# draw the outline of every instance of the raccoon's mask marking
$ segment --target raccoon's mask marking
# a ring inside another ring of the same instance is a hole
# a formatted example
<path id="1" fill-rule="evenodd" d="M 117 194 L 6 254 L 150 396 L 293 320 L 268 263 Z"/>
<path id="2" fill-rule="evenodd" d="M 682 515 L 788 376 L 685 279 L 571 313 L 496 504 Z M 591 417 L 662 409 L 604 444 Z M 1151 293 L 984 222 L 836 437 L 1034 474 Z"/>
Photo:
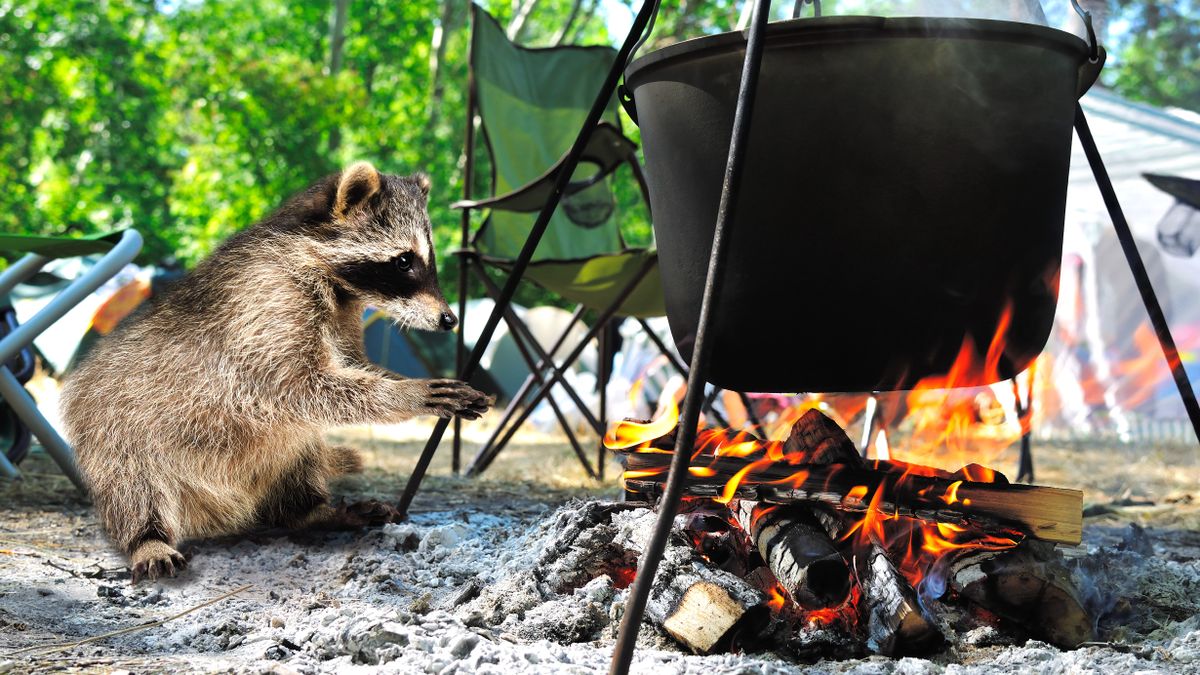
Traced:
<path id="1" fill-rule="evenodd" d="M 385 261 L 359 261 L 346 263 L 336 270 L 338 276 L 355 289 L 375 294 L 387 298 L 398 298 L 413 297 L 428 287 L 427 276 L 432 274 L 436 285 L 436 270 L 427 270 L 428 266 L 410 251 Z"/>
<path id="2" fill-rule="evenodd" d="M 429 223 L 426 211 L 430 182 L 424 175 L 402 177 L 379 174 L 369 163 L 361 162 L 349 167 L 337 177 L 331 203 L 331 226 L 337 229 L 337 237 L 328 244 L 328 260 L 340 287 L 337 291 L 340 298 L 352 297 L 377 306 L 403 326 L 431 330 L 450 330 L 458 323 L 444 299 L 439 286 Z"/>

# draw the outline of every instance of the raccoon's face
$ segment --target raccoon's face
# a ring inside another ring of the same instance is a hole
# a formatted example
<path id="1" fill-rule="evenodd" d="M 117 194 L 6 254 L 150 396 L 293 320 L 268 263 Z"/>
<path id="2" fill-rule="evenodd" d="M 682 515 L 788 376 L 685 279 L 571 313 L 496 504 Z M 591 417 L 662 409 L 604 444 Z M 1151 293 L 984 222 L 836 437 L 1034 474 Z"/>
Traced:
<path id="1" fill-rule="evenodd" d="M 333 271 L 340 292 L 347 293 L 386 312 L 400 327 L 450 331 L 458 324 L 439 287 L 427 205 L 430 183 L 425 175 L 404 177 L 381 174 L 369 163 L 361 162 L 350 166 L 339 175 L 332 207 L 332 231 L 330 237 L 319 245 Z"/>

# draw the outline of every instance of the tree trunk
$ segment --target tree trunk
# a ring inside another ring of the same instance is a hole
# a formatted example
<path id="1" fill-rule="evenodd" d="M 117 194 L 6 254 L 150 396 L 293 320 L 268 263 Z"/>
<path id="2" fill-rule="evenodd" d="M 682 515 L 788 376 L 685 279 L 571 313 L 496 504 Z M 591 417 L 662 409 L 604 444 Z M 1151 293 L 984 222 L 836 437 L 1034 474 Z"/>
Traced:
<path id="1" fill-rule="evenodd" d="M 515 12 L 507 28 L 506 33 L 509 39 L 514 42 L 519 42 L 522 35 L 527 24 L 527 20 L 538 3 L 538 0 L 522 0 Z"/>
<path id="2" fill-rule="evenodd" d="M 458 28 L 457 0 L 444 0 L 439 25 L 435 28 L 432 39 L 430 61 L 430 78 L 432 87 L 427 112 L 426 137 L 431 139 L 440 121 L 445 89 L 444 64 L 447 47 L 451 33 Z"/>
<path id="3" fill-rule="evenodd" d="M 574 0 L 569 14 L 567 19 L 558 33 L 553 37 L 553 42 L 557 47 L 563 44 L 580 12 L 584 0 Z"/>
<path id="4" fill-rule="evenodd" d="M 347 18 L 349 0 L 334 0 L 334 15 L 331 27 L 330 40 L 330 51 L 329 72 L 330 78 L 336 78 L 342 69 L 344 56 L 345 29 Z M 341 128 L 336 126 L 331 130 L 328 142 L 328 152 L 332 155 L 338 150 L 341 140 Z"/>

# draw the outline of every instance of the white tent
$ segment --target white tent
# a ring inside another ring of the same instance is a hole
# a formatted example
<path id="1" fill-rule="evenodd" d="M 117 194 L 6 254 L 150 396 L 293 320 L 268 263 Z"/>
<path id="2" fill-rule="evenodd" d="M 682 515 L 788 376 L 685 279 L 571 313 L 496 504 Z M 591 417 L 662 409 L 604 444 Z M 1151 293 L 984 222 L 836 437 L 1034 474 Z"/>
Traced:
<path id="1" fill-rule="evenodd" d="M 1065 224 L 1064 261 L 1055 331 L 1042 361 L 1047 372 L 1039 373 L 1042 397 L 1040 428 L 1048 432 L 1113 434 L 1126 440 L 1147 434 L 1191 437 L 1182 404 L 1148 323 L 1146 313 L 1082 148 L 1076 139 L 1072 157 Z M 1181 110 L 1166 110 L 1131 102 L 1097 86 L 1081 101 L 1099 149 L 1193 382 L 1200 376 L 1200 255 L 1184 258 L 1166 252 L 1156 239 L 1156 226 L 1174 203 L 1174 198 L 1151 185 L 1143 176 L 1145 172 L 1200 179 L 1200 114 Z"/>

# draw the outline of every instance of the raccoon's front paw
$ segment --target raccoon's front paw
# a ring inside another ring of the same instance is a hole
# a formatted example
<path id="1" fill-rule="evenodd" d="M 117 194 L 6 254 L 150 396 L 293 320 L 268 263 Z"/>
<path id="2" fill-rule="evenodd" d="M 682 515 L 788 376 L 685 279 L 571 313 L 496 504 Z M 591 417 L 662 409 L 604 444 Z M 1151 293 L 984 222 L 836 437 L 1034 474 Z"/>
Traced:
<path id="1" fill-rule="evenodd" d="M 160 578 L 173 577 L 187 567 L 187 560 L 182 554 L 164 542 L 155 540 L 146 542 L 139 546 L 131 557 L 131 581 L 136 584 L 144 578 L 154 582 Z"/>
<path id="2" fill-rule="evenodd" d="M 455 416 L 471 420 L 480 418 L 494 402 L 494 397 L 480 392 L 464 382 L 450 379 L 425 380 L 426 388 L 424 406 L 426 413 L 446 418 Z"/>

